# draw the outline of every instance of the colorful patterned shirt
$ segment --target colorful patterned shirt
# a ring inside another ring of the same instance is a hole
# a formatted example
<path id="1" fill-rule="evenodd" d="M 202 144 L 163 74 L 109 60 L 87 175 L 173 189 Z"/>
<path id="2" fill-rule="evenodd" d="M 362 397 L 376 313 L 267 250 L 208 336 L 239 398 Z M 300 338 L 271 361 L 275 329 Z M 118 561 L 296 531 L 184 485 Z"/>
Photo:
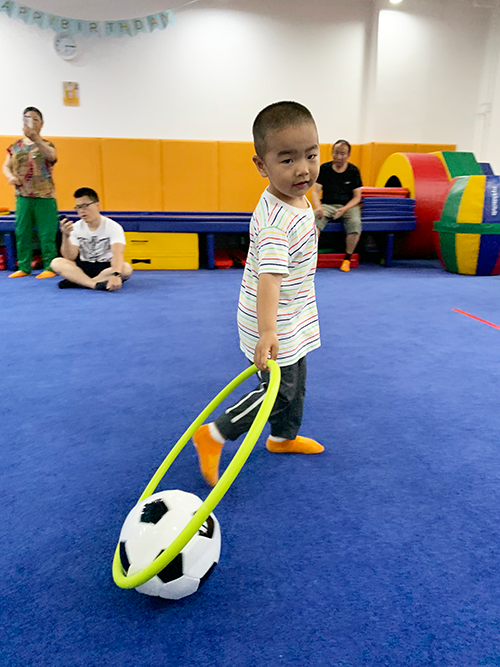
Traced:
<path id="1" fill-rule="evenodd" d="M 317 260 L 317 238 L 313 208 L 301 209 L 289 206 L 266 190 L 261 197 L 252 217 L 250 225 L 250 244 L 240 292 L 237 318 L 241 349 L 249 360 L 253 361 L 254 351 L 259 338 L 257 319 L 256 300 L 259 275 L 265 273 L 282 274 L 282 279 L 277 318 L 277 332 L 279 343 L 277 362 L 280 366 L 292 365 L 312 350 L 320 346 L 320 337 L 314 283 Z"/>
<path id="2" fill-rule="evenodd" d="M 21 186 L 16 186 L 15 191 L 16 196 L 38 198 L 55 198 L 55 190 L 52 176 L 52 172 L 55 162 L 48 161 L 42 154 L 36 144 L 25 144 L 22 138 L 19 140 L 10 146 L 7 150 L 11 158 L 9 166 L 12 172 L 21 182 Z M 54 148 L 54 145 L 50 142 L 46 142 L 50 147 Z"/>

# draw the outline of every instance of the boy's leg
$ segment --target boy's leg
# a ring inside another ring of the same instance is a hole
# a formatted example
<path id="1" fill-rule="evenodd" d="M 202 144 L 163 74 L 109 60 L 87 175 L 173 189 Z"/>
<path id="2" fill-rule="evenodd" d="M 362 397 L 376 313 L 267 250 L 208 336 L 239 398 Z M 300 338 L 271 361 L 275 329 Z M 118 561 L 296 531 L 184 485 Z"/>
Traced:
<path id="1" fill-rule="evenodd" d="M 16 197 L 16 229 L 15 233 L 18 264 L 18 269 L 27 274 L 31 274 L 31 264 L 33 256 L 33 247 L 34 225 L 35 221 L 33 207 L 34 199 L 27 197 Z"/>
<path id="2" fill-rule="evenodd" d="M 298 434 L 302 421 L 305 393 L 305 388 L 307 372 L 306 357 L 304 356 L 297 362 L 290 366 L 281 367 L 281 380 L 278 394 L 272 411 L 269 418 L 269 422 L 271 427 L 271 436 L 289 440 L 294 440 Z"/>
<path id="3" fill-rule="evenodd" d="M 307 370 L 306 365 L 306 357 L 302 357 L 295 365 L 283 368 L 281 372 L 286 371 L 282 377 L 283 381 L 277 401 L 269 419 L 271 426 L 271 434 L 266 443 L 266 448 L 273 453 L 286 453 L 317 454 L 324 451 L 324 447 L 314 440 L 298 435 L 302 419 L 305 394 L 305 387 Z"/>
<path id="4" fill-rule="evenodd" d="M 216 484 L 219 476 L 218 472 L 220 456 L 225 440 L 235 440 L 249 430 L 265 397 L 269 380 L 269 374 L 258 371 L 260 383 L 255 390 L 245 395 L 236 403 L 230 407 L 211 424 L 200 427 L 192 437 L 197 449 L 201 471 L 206 481 L 212 486 Z M 271 449 L 268 442 L 268 450 L 277 452 L 316 453 L 323 451 L 323 447 L 314 441 L 297 435 L 302 419 L 305 391 L 306 371 L 306 358 L 304 357 L 295 364 L 281 368 L 281 379 L 277 397 L 269 418 L 271 426 L 271 434 L 281 440 L 276 449 Z"/>
<path id="5" fill-rule="evenodd" d="M 255 390 L 245 395 L 236 403 L 230 407 L 212 423 L 201 426 L 192 437 L 198 454 L 200 470 L 206 482 L 211 486 L 215 486 L 219 478 L 219 463 L 222 450 L 225 440 L 235 440 L 243 434 L 248 431 L 264 399 L 268 385 L 269 373 L 263 373 L 259 370 L 258 375 L 260 383 Z"/>
<path id="6" fill-rule="evenodd" d="M 56 237 L 59 224 L 56 200 L 52 198 L 39 198 L 35 200 L 34 210 L 37 228 L 41 246 L 44 270 L 49 272 L 52 260 L 57 256 Z"/>

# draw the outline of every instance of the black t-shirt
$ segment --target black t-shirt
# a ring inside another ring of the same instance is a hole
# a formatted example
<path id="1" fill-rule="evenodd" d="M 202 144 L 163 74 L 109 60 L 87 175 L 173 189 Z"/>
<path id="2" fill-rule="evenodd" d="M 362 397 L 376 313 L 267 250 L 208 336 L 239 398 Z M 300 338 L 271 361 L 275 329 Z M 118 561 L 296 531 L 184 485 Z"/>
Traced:
<path id="1" fill-rule="evenodd" d="M 358 188 L 362 187 L 362 182 L 359 170 L 355 165 L 348 163 L 347 169 L 341 173 L 334 171 L 332 167 L 332 160 L 321 165 L 319 175 L 317 181 L 323 188 L 321 203 L 331 205 L 335 204 L 346 205 L 353 197 L 353 191 Z"/>

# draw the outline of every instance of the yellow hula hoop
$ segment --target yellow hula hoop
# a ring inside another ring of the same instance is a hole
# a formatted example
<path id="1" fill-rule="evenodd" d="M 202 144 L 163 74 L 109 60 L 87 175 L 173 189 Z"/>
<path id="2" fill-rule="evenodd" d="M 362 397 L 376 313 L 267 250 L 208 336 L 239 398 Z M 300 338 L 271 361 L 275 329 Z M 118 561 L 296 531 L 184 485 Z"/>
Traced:
<path id="1" fill-rule="evenodd" d="M 246 436 L 221 478 L 191 520 L 169 547 L 148 566 L 138 573 L 128 576 L 123 571 L 120 559 L 120 545 L 119 541 L 115 551 L 112 570 L 114 580 L 118 587 L 129 589 L 135 588 L 145 583 L 167 566 L 193 537 L 223 497 L 247 460 L 259 437 L 274 405 L 280 384 L 280 369 L 276 361 L 268 360 L 268 367 L 270 371 L 270 379 L 264 400 Z M 139 502 L 152 495 L 168 469 L 197 429 L 224 399 L 236 388 L 258 370 L 256 366 L 252 365 L 233 380 L 215 397 L 184 433 L 162 463 L 140 497 Z"/>

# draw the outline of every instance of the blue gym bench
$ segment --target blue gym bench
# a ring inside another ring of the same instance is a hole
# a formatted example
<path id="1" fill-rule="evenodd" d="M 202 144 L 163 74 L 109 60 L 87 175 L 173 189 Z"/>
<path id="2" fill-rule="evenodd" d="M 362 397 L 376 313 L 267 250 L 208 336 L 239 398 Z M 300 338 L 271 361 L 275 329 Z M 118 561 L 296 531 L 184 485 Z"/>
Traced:
<path id="1" fill-rule="evenodd" d="M 206 256 L 206 266 L 210 269 L 215 269 L 215 235 L 221 233 L 248 233 L 251 214 L 235 212 L 145 212 L 123 211 L 102 211 L 103 215 L 108 216 L 116 221 L 128 232 L 148 232 L 195 233 L 205 236 Z M 366 217 L 362 215 L 363 232 L 382 232 L 386 234 L 385 267 L 391 266 L 394 244 L 394 233 L 413 230 L 416 225 L 415 215 L 407 215 L 389 211 L 378 213 L 370 212 Z M 3 235 L 6 251 L 6 265 L 9 270 L 15 270 L 15 217 L 13 213 L 0 216 L 0 231 Z M 342 222 L 329 222 L 323 232 L 344 232 Z M 66 215 L 71 220 L 76 220 L 75 211 L 60 211 L 60 215 Z"/>

